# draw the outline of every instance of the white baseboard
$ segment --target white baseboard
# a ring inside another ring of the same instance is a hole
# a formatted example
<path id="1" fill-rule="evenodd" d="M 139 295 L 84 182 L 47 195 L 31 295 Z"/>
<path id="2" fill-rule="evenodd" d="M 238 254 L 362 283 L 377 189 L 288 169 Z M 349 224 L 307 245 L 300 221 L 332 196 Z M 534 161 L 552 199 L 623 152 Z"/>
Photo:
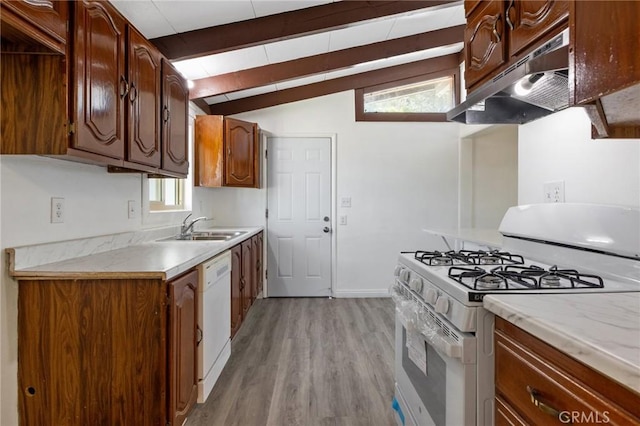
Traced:
<path id="1" fill-rule="evenodd" d="M 390 297 L 388 290 L 372 289 L 366 289 L 362 290 L 334 290 L 332 296 L 336 298 L 371 298 Z"/>

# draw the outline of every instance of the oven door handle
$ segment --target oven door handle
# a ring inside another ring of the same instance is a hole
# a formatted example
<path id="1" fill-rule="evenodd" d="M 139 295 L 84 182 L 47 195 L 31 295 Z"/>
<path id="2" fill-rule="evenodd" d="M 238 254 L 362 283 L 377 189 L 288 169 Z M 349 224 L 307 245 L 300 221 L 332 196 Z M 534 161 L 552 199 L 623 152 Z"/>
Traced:
<path id="1" fill-rule="evenodd" d="M 463 354 L 462 345 L 450 342 L 443 334 L 439 329 L 426 326 L 429 330 L 429 333 L 422 332 L 421 334 L 430 345 L 437 349 L 448 357 L 456 359 L 462 359 Z"/>

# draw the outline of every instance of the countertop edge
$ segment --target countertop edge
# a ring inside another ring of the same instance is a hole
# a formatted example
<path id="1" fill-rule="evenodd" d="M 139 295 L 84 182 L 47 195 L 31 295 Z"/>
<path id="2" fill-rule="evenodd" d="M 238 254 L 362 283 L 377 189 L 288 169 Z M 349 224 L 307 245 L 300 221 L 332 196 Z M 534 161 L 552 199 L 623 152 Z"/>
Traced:
<path id="1" fill-rule="evenodd" d="M 640 394 L 640 374 L 638 367 L 623 359 L 611 355 L 601 350 L 597 347 L 577 337 L 563 332 L 550 323 L 539 317 L 535 318 L 517 310 L 509 305 L 498 296 L 487 295 L 483 300 L 484 307 L 489 311 L 527 332 L 558 350 L 617 382 L 634 392 Z"/>
<path id="2" fill-rule="evenodd" d="M 168 281 L 188 271 L 202 263 L 222 253 L 264 231 L 264 227 L 260 226 L 250 227 L 221 227 L 202 229 L 204 231 L 213 229 L 218 230 L 240 230 L 248 232 L 231 240 L 215 245 L 205 241 L 201 242 L 187 241 L 150 241 L 125 247 L 94 254 L 90 254 L 47 264 L 21 269 L 14 269 L 16 252 L 13 248 L 6 249 L 9 263 L 9 275 L 18 280 L 22 279 L 33 280 L 96 279 L 158 279 Z M 202 252 L 180 263 L 170 264 L 165 268 L 159 268 L 151 270 L 119 270 L 115 269 L 91 270 L 74 269 L 70 266 L 65 270 L 56 269 L 56 265 L 73 263 L 79 259 L 88 259 L 92 257 L 107 256 L 112 253 L 137 247 L 147 246 L 154 247 L 159 251 L 175 249 L 181 244 L 188 244 L 192 247 L 202 247 Z"/>

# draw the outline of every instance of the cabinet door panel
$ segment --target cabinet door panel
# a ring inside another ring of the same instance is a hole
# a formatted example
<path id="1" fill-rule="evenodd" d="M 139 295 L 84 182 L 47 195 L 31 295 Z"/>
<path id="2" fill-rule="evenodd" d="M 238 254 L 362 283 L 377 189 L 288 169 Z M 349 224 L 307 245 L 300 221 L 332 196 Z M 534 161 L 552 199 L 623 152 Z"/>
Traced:
<path id="1" fill-rule="evenodd" d="M 469 17 L 465 31 L 465 62 L 466 66 L 465 74 L 467 89 L 477 83 L 506 61 L 505 27 L 503 16 L 504 4 L 498 1 L 488 1 L 478 6 Z"/>
<path id="2" fill-rule="evenodd" d="M 242 250 L 240 244 L 231 249 L 231 259 L 232 263 L 231 276 L 231 338 L 235 335 L 239 329 L 243 318 L 243 305 L 241 284 L 242 270 Z"/>
<path id="3" fill-rule="evenodd" d="M 187 121 L 189 96 L 186 81 L 168 61 L 162 60 L 163 73 L 162 142 L 163 150 L 162 169 L 187 176 L 188 171 L 188 126 Z"/>
<path id="4" fill-rule="evenodd" d="M 89 2 L 76 2 L 75 61 L 76 84 L 74 84 L 77 131 L 72 143 L 74 148 L 119 159 L 124 159 L 125 123 L 124 103 L 123 99 L 126 95 L 127 82 L 124 68 L 125 60 L 125 21 L 109 7 L 107 3 Z"/>
<path id="5" fill-rule="evenodd" d="M 250 238 L 242 243 L 241 247 L 242 253 L 242 283 L 243 319 L 247 315 L 249 308 L 250 308 L 255 297 L 254 292 L 254 267 L 252 261 L 252 242 Z"/>
<path id="6" fill-rule="evenodd" d="M 225 164 L 225 186 L 244 186 L 253 187 L 255 184 L 254 161 L 255 154 L 254 125 L 250 123 L 225 117 L 225 147 L 227 158 Z"/>
<path id="7" fill-rule="evenodd" d="M 522 0 L 518 1 L 512 0 L 509 4 L 506 13 L 508 23 L 511 22 L 513 28 L 510 32 L 509 49 L 510 56 L 514 56 L 520 53 L 527 47 L 533 47 L 534 43 L 542 41 L 546 33 L 568 19 L 569 5 L 568 1 L 562 0 L 549 0 L 545 1 L 535 0 Z"/>
<path id="8" fill-rule="evenodd" d="M 169 391 L 169 417 L 174 425 L 181 425 L 196 401 L 197 396 L 196 341 L 197 314 L 196 303 L 198 272 L 194 271 L 169 283 L 168 288 L 170 300 L 169 339 L 169 378 L 170 382 Z"/>
<path id="9" fill-rule="evenodd" d="M 127 117 L 128 127 L 128 152 L 127 159 L 133 162 L 156 167 L 160 167 L 160 119 L 161 99 L 160 94 L 161 74 L 159 53 L 155 47 L 133 28 L 129 26 L 129 66 L 129 93 L 127 99 L 129 113 Z"/>

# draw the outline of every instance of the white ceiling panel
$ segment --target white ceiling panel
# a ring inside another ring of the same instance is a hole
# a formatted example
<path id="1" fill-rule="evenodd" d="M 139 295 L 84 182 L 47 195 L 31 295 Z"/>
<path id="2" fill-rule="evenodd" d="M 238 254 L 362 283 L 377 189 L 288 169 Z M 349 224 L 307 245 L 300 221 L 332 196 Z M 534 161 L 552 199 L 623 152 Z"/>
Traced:
<path id="1" fill-rule="evenodd" d="M 251 68 L 262 66 L 268 64 L 267 56 L 263 46 L 256 46 L 248 48 L 235 50 L 218 54 L 206 56 L 199 59 L 201 67 L 205 69 L 210 76 Z"/>
<path id="2" fill-rule="evenodd" d="M 327 32 L 276 42 L 264 45 L 268 56 L 269 63 L 276 63 L 329 52 L 328 51 L 330 42 L 331 32 Z"/>
<path id="3" fill-rule="evenodd" d="M 430 11 L 416 12 L 397 18 L 389 34 L 389 39 L 397 38 L 412 35 L 444 28 L 448 26 L 458 25 L 456 22 L 461 20 L 460 24 L 465 22 L 464 12 L 464 8 L 461 4 L 460 6 L 450 7 Z"/>
<path id="4" fill-rule="evenodd" d="M 305 77 L 297 79 L 280 82 L 276 84 L 277 90 L 282 90 L 294 87 L 298 87 L 301 86 L 315 83 L 320 82 L 325 80 L 325 73 L 316 75 Z"/>
<path id="5" fill-rule="evenodd" d="M 113 0 L 109 1 L 120 11 L 125 18 L 134 24 L 137 29 L 147 38 L 153 38 L 175 33 L 176 32 L 169 22 L 151 0 L 141 0 L 137 1 L 125 0 Z"/>
<path id="6" fill-rule="evenodd" d="M 255 18 L 251 2 L 247 1 L 170 1 L 154 0 L 155 5 L 166 18 L 177 32 L 184 32 L 192 30 L 225 24 Z"/>
<path id="7" fill-rule="evenodd" d="M 203 66 L 203 61 L 199 58 L 195 58 L 181 61 L 173 62 L 173 64 L 182 75 L 189 80 L 193 80 L 203 78 L 211 76 Z"/>
<path id="8" fill-rule="evenodd" d="M 338 30 L 332 31 L 331 36 L 330 51 L 334 51 L 372 43 L 386 40 L 388 35 L 392 28 L 395 19 L 389 19 L 385 20 L 378 20 L 359 25 L 352 26 Z"/>
<path id="9" fill-rule="evenodd" d="M 277 0 L 253 0 L 252 3 L 256 17 L 260 17 L 294 10 L 307 8 L 324 4 L 331 3 L 333 0 L 306 0 L 302 1 L 298 0 L 289 0 L 285 1 Z"/>
<path id="10" fill-rule="evenodd" d="M 262 86 L 261 87 L 249 89 L 231 93 L 227 93 L 226 96 L 231 100 L 235 100 L 253 96 L 261 95 L 262 94 L 269 93 L 277 91 L 277 88 L 275 84 L 272 85 Z"/>
<path id="11" fill-rule="evenodd" d="M 204 98 L 204 100 L 207 104 L 211 105 L 226 102 L 230 99 L 225 95 L 220 95 L 218 96 L 214 96 L 206 98 Z"/>

